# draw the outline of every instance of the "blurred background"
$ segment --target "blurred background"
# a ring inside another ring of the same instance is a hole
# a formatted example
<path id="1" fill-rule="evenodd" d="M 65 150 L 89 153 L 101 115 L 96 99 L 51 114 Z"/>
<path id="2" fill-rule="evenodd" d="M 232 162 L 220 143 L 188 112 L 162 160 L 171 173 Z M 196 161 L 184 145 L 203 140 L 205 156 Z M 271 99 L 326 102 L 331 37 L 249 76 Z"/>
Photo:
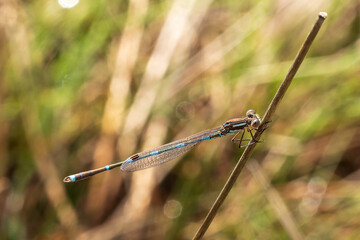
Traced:
<path id="1" fill-rule="evenodd" d="M 191 239 L 200 225 L 243 151 L 230 141 L 232 136 L 205 142 L 182 157 L 158 167 L 132 173 L 122 172 L 116 169 L 77 183 L 65 184 L 61 180 L 68 175 L 123 160 L 133 154 L 222 124 L 229 119 L 244 116 L 248 109 L 254 109 L 262 116 L 321 10 L 329 14 L 309 53 L 279 107 L 268 130 L 263 135 L 264 142 L 259 144 L 205 235 L 205 239 L 357 239 L 360 234 L 360 52 L 360 2 L 355 0 L 236 1 L 184 0 L 75 1 L 71 0 L 47 1 L 0 0 L 0 239 Z"/>

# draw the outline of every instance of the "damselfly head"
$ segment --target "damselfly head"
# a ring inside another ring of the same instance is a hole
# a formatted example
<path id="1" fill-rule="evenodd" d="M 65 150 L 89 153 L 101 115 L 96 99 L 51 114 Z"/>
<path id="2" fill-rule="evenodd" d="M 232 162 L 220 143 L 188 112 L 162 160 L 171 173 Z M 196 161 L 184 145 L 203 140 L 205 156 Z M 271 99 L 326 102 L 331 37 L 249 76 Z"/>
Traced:
<path id="1" fill-rule="evenodd" d="M 247 118 L 252 118 L 256 116 L 256 114 L 255 110 L 248 110 L 246 114 Z"/>

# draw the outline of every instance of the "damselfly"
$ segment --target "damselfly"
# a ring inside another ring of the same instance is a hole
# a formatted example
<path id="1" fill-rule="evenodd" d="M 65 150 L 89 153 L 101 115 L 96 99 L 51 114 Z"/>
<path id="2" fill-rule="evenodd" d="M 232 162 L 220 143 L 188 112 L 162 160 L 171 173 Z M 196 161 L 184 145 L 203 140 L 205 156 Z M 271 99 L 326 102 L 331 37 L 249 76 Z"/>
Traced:
<path id="1" fill-rule="evenodd" d="M 236 134 L 232 139 L 232 141 L 239 141 L 239 147 L 244 147 L 249 145 L 241 146 L 242 141 L 249 141 L 249 139 L 243 139 L 244 134 L 246 129 L 249 132 L 254 142 L 258 142 L 254 138 L 252 130 L 257 130 L 260 125 L 260 118 L 253 109 L 246 112 L 246 117 L 233 119 L 226 122 L 222 125 L 216 128 L 203 131 L 183 139 L 169 143 L 148 151 L 141 152 L 133 155 L 124 161 L 105 166 L 97 169 L 86 171 L 68 176 L 64 178 L 63 182 L 73 182 L 81 180 L 102 172 L 121 166 L 121 170 L 126 171 L 135 171 L 155 166 L 161 164 L 184 154 L 203 141 L 220 137 L 236 133 Z M 242 132 L 240 139 L 235 138 Z"/>

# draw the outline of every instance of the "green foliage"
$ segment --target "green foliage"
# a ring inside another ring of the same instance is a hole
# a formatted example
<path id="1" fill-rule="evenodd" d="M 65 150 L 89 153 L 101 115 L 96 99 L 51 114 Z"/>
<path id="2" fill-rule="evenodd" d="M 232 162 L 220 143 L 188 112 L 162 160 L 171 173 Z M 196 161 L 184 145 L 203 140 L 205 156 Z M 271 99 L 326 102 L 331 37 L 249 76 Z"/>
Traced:
<path id="1" fill-rule="evenodd" d="M 66 185 L 61 181 L 64 176 L 126 159 L 129 155 L 221 124 L 229 119 L 244 116 L 247 109 L 255 109 L 260 115 L 264 113 L 302 43 L 320 11 L 327 11 L 329 16 L 284 98 L 269 128 L 263 136 L 265 142 L 257 147 L 253 158 L 259 162 L 270 186 L 277 192 L 283 201 L 281 206 L 274 204 L 271 196 L 249 171 L 245 171 L 216 217 L 206 235 L 210 239 L 290 239 L 296 230 L 285 228 L 283 219 L 286 207 L 301 236 L 311 239 L 357 239 L 360 207 L 358 199 L 359 176 L 360 134 L 359 14 L 354 10 L 358 5 L 356 1 L 260 1 L 242 2 L 230 0 L 213 2 L 209 1 L 81 1 L 72 9 L 62 9 L 56 1 L 6 2 L 0 6 L 0 72 L 0 239 L 74 239 L 81 235 L 95 240 L 99 234 L 107 239 L 191 239 L 230 173 L 242 150 L 231 144 L 230 137 L 205 143 L 190 152 L 171 170 L 171 163 L 155 168 L 152 176 L 149 169 L 132 175 L 115 170 L 75 184 Z M 173 198 L 181 205 L 181 214 L 172 219 L 164 214 L 164 205 Z M 170 18 L 174 20 L 168 29 L 162 43 L 157 42 Z M 185 18 L 185 28 L 180 26 Z M 169 47 L 176 41 L 175 49 Z"/>

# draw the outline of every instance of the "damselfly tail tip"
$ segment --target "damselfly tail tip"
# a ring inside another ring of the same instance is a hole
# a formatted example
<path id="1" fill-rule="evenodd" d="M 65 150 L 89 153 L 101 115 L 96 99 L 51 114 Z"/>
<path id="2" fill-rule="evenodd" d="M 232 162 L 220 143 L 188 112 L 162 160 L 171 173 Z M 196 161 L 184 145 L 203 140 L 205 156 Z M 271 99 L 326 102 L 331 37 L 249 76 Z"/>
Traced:
<path id="1" fill-rule="evenodd" d="M 67 183 L 72 182 L 71 178 L 72 177 L 68 176 L 64 178 L 63 181 L 63 182 Z"/>

